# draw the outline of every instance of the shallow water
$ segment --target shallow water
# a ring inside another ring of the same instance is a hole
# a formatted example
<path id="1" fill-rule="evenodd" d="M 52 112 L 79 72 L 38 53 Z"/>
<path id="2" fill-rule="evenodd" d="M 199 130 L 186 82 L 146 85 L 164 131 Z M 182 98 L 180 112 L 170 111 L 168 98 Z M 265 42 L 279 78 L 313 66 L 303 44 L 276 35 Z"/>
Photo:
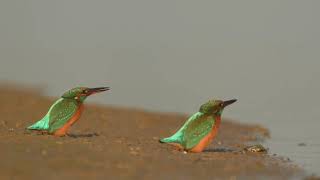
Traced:
<path id="1" fill-rule="evenodd" d="M 319 140 L 315 140 L 315 141 L 309 138 L 307 139 L 300 139 L 300 141 L 301 142 L 305 142 L 306 146 L 299 146 L 297 142 L 299 141 L 299 140 L 284 140 L 272 139 L 266 143 L 267 145 L 270 149 L 270 154 L 274 153 L 281 156 L 285 158 L 289 158 L 293 163 L 297 163 L 297 161 L 301 168 L 302 167 L 308 170 L 309 173 L 315 172 L 315 173 L 319 174 L 320 160 L 319 162 L 320 156 L 320 147 Z"/>
<path id="2" fill-rule="evenodd" d="M 238 97 L 239 101 L 224 112 L 225 116 L 244 122 L 262 124 L 270 129 L 272 138 L 267 142 L 272 152 L 288 157 L 312 172 L 319 174 L 320 160 L 319 106 L 320 98 L 319 70 L 320 60 L 320 26 L 318 22 L 320 1 L 270 1 L 264 2 L 248 1 L 234 2 L 156 1 L 139 0 L 135 1 L 71 1 L 27 1 L 22 5 L 13 1 L 0 1 L 0 20 L 2 28 L 0 30 L 0 80 L 17 82 L 32 85 L 42 85 L 50 96 L 58 96 L 68 88 L 80 85 L 91 86 L 112 86 L 112 93 L 91 97 L 90 102 L 145 108 L 156 111 L 162 111 L 192 113 L 198 109 L 201 104 L 211 98 L 229 99 Z M 304 142 L 307 146 L 297 146 Z"/>

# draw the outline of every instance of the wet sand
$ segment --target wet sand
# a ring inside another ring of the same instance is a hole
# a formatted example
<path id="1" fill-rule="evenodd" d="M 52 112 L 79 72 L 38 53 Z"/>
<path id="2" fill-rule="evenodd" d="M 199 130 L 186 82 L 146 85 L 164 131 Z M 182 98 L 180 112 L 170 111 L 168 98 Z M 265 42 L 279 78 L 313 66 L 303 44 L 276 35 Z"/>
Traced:
<path id="1" fill-rule="evenodd" d="M 142 110 L 90 104 L 86 104 L 85 110 L 79 122 L 73 126 L 68 137 L 56 137 L 25 131 L 24 128 L 42 117 L 46 112 L 55 99 L 45 97 L 34 91 L 2 86 L 0 90 L 0 97 L 1 101 L 0 108 L 0 151 L 1 155 L 0 170 L 0 179 L 22 179 L 26 180 L 43 179 L 113 179 L 230 179 L 259 179 L 263 178 L 270 179 L 279 179 L 302 178 L 306 175 L 299 167 L 285 158 L 267 154 L 245 153 L 241 151 L 248 143 L 267 138 L 269 132 L 261 126 L 240 124 L 234 121 L 223 119 L 218 136 L 205 152 L 196 154 L 191 153 L 185 154 L 176 150 L 172 146 L 158 143 L 159 138 L 169 136 L 178 129 L 188 116 L 179 114 L 146 112 Z"/>

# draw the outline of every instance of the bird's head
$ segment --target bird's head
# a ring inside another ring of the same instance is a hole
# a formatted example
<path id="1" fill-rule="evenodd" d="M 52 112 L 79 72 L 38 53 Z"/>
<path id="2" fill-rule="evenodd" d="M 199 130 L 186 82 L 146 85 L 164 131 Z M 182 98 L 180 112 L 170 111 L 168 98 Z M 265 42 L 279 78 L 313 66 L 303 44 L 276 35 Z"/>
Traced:
<path id="1" fill-rule="evenodd" d="M 107 87 L 90 88 L 84 87 L 78 87 L 71 89 L 66 92 L 62 95 L 62 98 L 71 99 L 78 100 L 76 101 L 82 102 L 89 96 L 93 94 L 109 90 L 111 88 Z"/>
<path id="2" fill-rule="evenodd" d="M 214 115 L 221 116 L 223 109 L 227 106 L 237 101 L 236 99 L 232 99 L 232 100 L 223 101 L 221 100 L 211 100 L 206 103 L 202 105 L 201 106 L 199 112 L 205 113 L 206 114 L 210 114 Z"/>

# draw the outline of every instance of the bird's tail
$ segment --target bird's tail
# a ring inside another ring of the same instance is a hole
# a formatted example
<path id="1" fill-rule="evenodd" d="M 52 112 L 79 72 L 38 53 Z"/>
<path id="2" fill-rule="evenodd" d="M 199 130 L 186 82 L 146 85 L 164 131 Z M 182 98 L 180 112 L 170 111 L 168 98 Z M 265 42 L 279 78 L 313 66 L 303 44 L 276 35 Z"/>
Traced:
<path id="1" fill-rule="evenodd" d="M 182 142 L 181 138 L 182 134 L 178 131 L 178 132 L 170 137 L 164 138 L 159 140 L 160 143 L 176 143 L 181 144 L 181 140 Z"/>
<path id="2" fill-rule="evenodd" d="M 178 143 L 178 141 L 177 140 L 170 137 L 166 138 L 164 138 L 159 140 L 160 143 Z"/>
<path id="3" fill-rule="evenodd" d="M 176 132 L 176 133 L 169 137 L 165 138 L 159 140 L 160 143 L 173 143 L 182 144 L 183 138 L 183 128 L 182 128 L 180 129 Z"/>
<path id="4" fill-rule="evenodd" d="M 44 118 L 38 121 L 32 125 L 28 127 L 27 128 L 27 129 L 32 130 L 48 130 L 49 126 L 49 118 L 50 117 L 46 116 Z"/>

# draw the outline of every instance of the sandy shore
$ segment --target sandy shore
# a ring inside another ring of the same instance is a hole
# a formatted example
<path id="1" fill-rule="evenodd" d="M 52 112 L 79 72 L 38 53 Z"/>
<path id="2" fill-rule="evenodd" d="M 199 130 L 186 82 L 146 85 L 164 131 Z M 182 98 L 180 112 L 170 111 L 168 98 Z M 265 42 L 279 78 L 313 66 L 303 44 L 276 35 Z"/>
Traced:
<path id="1" fill-rule="evenodd" d="M 293 177 L 300 179 L 304 176 L 304 172 L 295 165 L 280 157 L 266 154 L 245 153 L 241 151 L 248 143 L 268 136 L 268 131 L 262 127 L 251 125 L 246 125 L 223 119 L 220 132 L 216 140 L 209 146 L 205 152 L 197 154 L 184 154 L 176 150 L 171 146 L 158 143 L 158 139 L 172 134 L 185 120 L 187 116 L 169 113 L 156 113 L 126 108 L 120 108 L 98 105 L 87 104 L 83 115 L 79 122 L 72 127 L 71 136 L 59 138 L 35 133 L 26 132 L 24 128 L 42 117 L 47 111 L 54 99 L 44 97 L 32 91 L 20 90 L 14 88 L 0 87 L 0 97 L 1 101 L 0 108 L 0 150 L 1 156 L 0 167 L 0 179 L 21 179 L 25 180 L 46 179 L 75 179 L 79 180 L 98 179 L 200 179 L 249 179 L 289 179 Z"/>

